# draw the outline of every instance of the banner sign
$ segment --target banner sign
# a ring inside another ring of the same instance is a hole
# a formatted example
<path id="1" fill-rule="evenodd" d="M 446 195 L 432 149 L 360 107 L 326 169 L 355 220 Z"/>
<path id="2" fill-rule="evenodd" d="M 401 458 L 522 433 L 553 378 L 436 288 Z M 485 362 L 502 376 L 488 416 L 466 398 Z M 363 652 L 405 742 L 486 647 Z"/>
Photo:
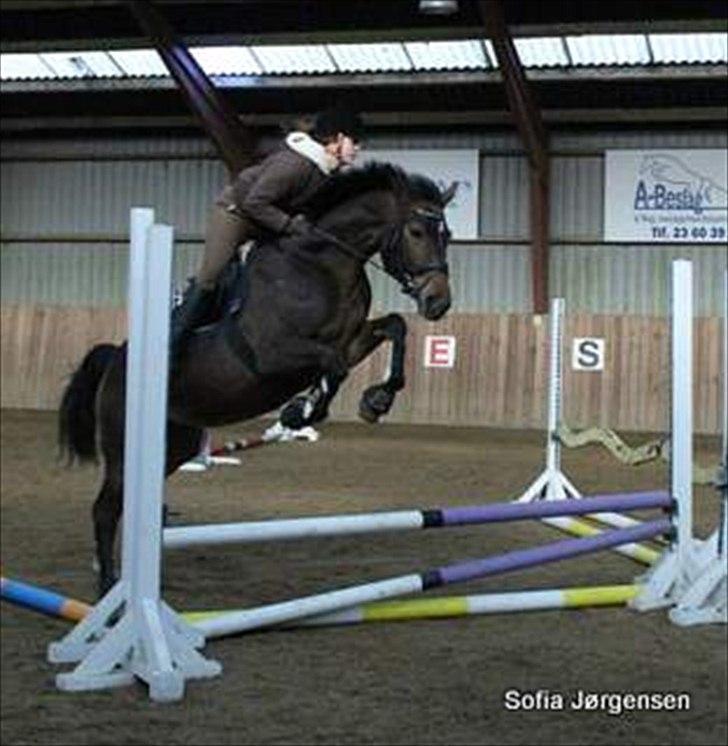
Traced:
<path id="1" fill-rule="evenodd" d="M 430 178 L 444 191 L 453 181 L 458 181 L 458 188 L 454 198 L 446 208 L 446 216 L 454 240 L 475 240 L 478 236 L 479 156 L 478 150 L 375 150 L 363 149 L 359 155 L 357 165 L 363 165 L 369 161 L 389 162 L 402 168 L 409 173 L 421 174 Z"/>
<path id="2" fill-rule="evenodd" d="M 633 241 L 660 243 L 725 243 L 728 238 L 728 154 L 726 150 L 627 150 L 607 151 L 605 156 L 604 221 L 604 241 Z"/>

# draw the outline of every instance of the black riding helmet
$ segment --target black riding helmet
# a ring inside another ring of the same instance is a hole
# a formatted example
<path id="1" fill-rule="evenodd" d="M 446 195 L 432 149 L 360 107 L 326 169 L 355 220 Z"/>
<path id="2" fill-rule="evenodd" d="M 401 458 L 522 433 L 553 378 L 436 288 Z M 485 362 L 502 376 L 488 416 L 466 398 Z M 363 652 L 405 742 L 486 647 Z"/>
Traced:
<path id="1" fill-rule="evenodd" d="M 325 110 L 317 114 L 311 134 L 315 139 L 324 142 L 329 138 L 335 137 L 339 133 L 343 133 L 358 143 L 363 137 L 364 131 L 362 120 L 359 114 L 348 109 L 338 107 Z"/>

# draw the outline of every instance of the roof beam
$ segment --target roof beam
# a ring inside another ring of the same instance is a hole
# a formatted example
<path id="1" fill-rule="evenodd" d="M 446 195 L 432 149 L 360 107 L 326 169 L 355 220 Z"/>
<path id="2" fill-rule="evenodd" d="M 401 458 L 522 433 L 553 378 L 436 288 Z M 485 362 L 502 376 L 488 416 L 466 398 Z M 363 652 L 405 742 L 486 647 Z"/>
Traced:
<path id="1" fill-rule="evenodd" d="M 395 28 L 373 31 L 314 31 L 303 34 L 298 32 L 249 34 L 243 33 L 187 34 L 179 36 L 189 46 L 282 45 L 430 41 L 470 40 L 478 37 L 472 26 L 444 26 L 425 29 L 409 28 Z M 728 20 L 720 19 L 715 21 L 614 23 L 589 24 L 530 25 L 510 28 L 512 37 L 553 37 L 573 35 L 598 34 L 724 32 Z M 50 51 L 103 51 L 140 48 L 148 46 L 143 39 L 136 37 L 115 37 L 111 35 L 103 38 L 78 36 L 73 38 L 33 40 L 20 40 L 6 39 L 0 40 L 0 52 L 11 53 Z"/>
<path id="2" fill-rule="evenodd" d="M 147 117 L 115 115 L 0 117 L 0 132 L 17 132 L 67 130 L 128 130 L 175 129 L 190 130 L 199 128 L 198 121 L 191 115 L 167 115 L 151 114 Z M 666 123 L 694 122 L 698 123 L 725 122 L 728 118 L 728 107 L 708 107 L 643 108 L 625 109 L 547 109 L 542 112 L 544 121 L 555 124 L 570 125 L 600 123 L 609 124 Z M 487 126 L 502 126 L 512 123 L 512 115 L 505 110 L 471 111 L 410 111 L 366 112 L 367 126 L 386 128 L 448 126 L 452 127 Z M 278 127 L 282 121 L 291 117 L 291 112 L 260 114 L 241 116 L 241 120 L 249 127 Z"/>
<path id="3" fill-rule="evenodd" d="M 129 4 L 130 10 L 162 58 L 191 109 L 195 112 L 219 151 L 222 159 L 231 174 L 237 173 L 250 162 L 254 147 L 250 133 L 241 123 L 235 111 L 215 87 L 186 47 L 175 35 L 168 23 L 151 3 L 140 0 L 132 0 Z"/>
<path id="4" fill-rule="evenodd" d="M 405 86 L 501 84 L 501 76 L 498 70 L 481 70 L 483 71 L 398 72 L 329 74 L 317 75 L 211 76 L 216 88 L 246 89 L 250 88 L 263 89 L 328 88 Z M 556 68 L 532 68 L 525 71 L 526 79 L 532 83 L 548 82 L 633 81 L 708 80 L 725 81 L 725 64 L 713 65 L 679 65 L 620 67 L 587 67 L 570 69 Z M 173 79 L 161 77 L 87 78 L 2 81 L 2 94 L 29 93 L 85 92 L 151 90 L 168 90 L 177 88 Z"/>
<path id="5" fill-rule="evenodd" d="M 510 108 L 530 163 L 530 224 L 532 275 L 532 300 L 534 314 L 544 314 L 548 312 L 549 212 L 550 172 L 548 136 L 542 120 L 540 111 L 522 66 L 512 38 L 506 24 L 501 0 L 480 0 L 478 6 L 486 29 L 492 41 L 505 86 Z"/>

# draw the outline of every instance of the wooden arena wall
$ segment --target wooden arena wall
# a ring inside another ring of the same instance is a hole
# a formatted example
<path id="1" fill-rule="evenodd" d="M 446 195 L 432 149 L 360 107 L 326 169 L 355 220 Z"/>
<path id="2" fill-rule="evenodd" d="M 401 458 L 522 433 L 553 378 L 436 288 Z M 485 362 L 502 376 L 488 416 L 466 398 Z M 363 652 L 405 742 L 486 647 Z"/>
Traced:
<path id="1" fill-rule="evenodd" d="M 407 385 L 387 420 L 392 422 L 449 424 L 517 428 L 544 428 L 548 370 L 548 318 L 521 314 L 457 314 L 433 325 L 410 315 L 406 369 Z M 669 429 L 669 329 L 665 317 L 571 314 L 565 318 L 564 373 L 564 405 L 566 422 L 573 427 L 600 425 L 622 431 L 665 431 Z M 125 337 L 125 310 L 116 308 L 37 305 L 3 305 L 0 311 L 2 408 L 57 409 L 64 383 L 87 349 L 98 342 L 119 341 Z M 695 430 L 700 433 L 718 433 L 721 404 L 721 319 L 697 318 L 695 324 Z M 355 419 L 360 391 L 384 377 L 389 353 L 387 344 L 353 372 L 338 395 L 331 414 L 338 419 Z M 572 337 L 602 337 L 606 339 L 605 372 L 572 372 L 569 353 Z M 454 335 L 458 343 L 454 369 L 424 369 L 424 342 L 426 334 Z"/>

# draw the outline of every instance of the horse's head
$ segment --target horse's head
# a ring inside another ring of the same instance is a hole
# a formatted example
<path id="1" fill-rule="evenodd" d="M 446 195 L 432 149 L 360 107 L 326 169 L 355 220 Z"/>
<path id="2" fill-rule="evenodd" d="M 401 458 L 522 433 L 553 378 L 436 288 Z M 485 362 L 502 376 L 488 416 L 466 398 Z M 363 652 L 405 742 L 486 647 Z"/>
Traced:
<path id="1" fill-rule="evenodd" d="M 410 176 L 407 180 L 407 202 L 404 207 L 402 223 L 389 244 L 381 253 L 387 270 L 401 284 L 404 291 L 416 300 L 419 314 L 430 321 L 439 320 L 450 309 L 451 297 L 448 274 L 447 251 L 450 235 L 444 213 L 444 209 L 454 196 L 457 186 L 456 181 L 444 193 L 430 180 L 420 176 Z"/>
<path id="2" fill-rule="evenodd" d="M 447 250 L 450 234 L 443 211 L 455 194 L 457 182 L 442 193 L 433 180 L 423 176 L 406 174 L 403 170 L 390 164 L 372 162 L 362 168 L 352 169 L 329 179 L 308 202 L 306 209 L 308 217 L 321 230 L 325 231 L 341 251 L 365 262 L 378 251 L 381 255 L 386 272 L 401 284 L 402 290 L 417 301 L 419 314 L 432 321 L 442 317 L 450 307 L 451 299 L 448 275 Z"/>

